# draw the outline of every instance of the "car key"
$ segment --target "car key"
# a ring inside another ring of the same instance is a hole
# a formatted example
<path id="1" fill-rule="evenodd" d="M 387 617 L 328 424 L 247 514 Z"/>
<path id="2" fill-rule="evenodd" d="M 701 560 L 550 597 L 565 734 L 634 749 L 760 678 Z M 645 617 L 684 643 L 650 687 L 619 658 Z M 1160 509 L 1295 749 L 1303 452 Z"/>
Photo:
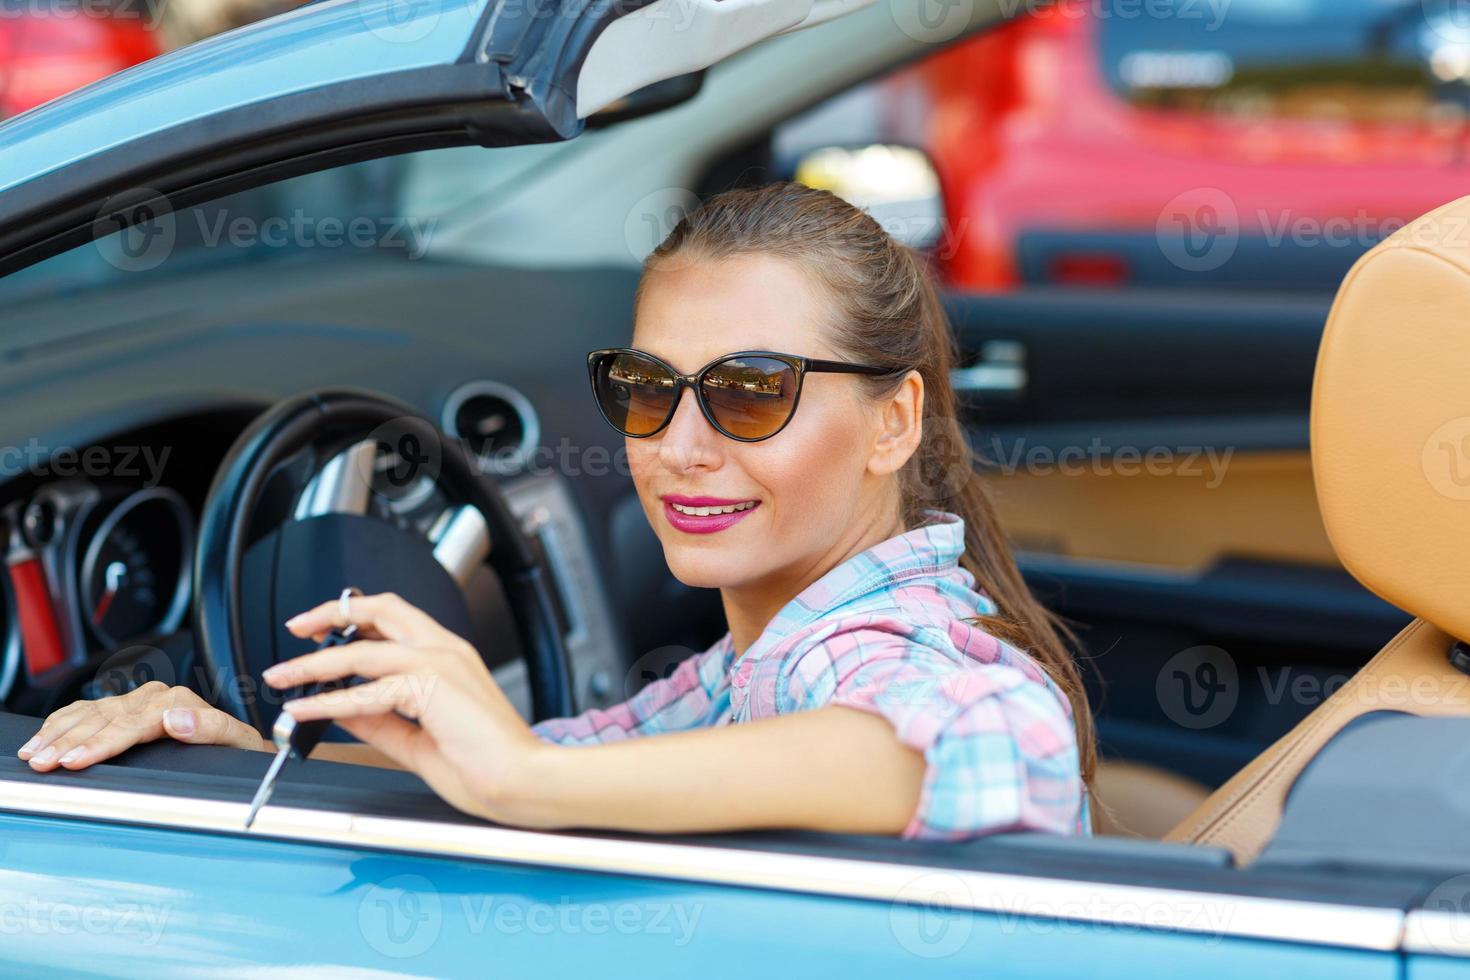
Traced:
<path id="1" fill-rule="evenodd" d="M 289 713 L 283 710 L 276 719 L 272 729 L 272 739 L 278 751 L 252 801 L 245 822 L 245 828 L 249 829 L 260 809 L 270 797 L 277 779 L 288 757 L 304 760 L 320 742 L 332 723 L 331 719 L 320 719 L 298 723 Z M 298 690 L 294 699 L 307 697 L 363 683 L 365 678 L 354 676 L 350 678 L 312 684 Z M 354 623 L 343 630 L 332 628 L 318 646 L 318 650 L 349 643 L 356 638 L 357 627 Z"/>

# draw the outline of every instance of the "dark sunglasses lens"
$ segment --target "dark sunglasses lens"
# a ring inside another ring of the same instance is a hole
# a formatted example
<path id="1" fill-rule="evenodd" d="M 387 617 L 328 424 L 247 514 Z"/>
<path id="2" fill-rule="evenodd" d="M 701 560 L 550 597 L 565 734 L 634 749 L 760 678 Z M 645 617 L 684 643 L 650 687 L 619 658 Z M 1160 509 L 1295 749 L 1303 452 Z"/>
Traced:
<path id="1" fill-rule="evenodd" d="M 593 387 L 602 411 L 615 428 L 630 436 L 646 436 L 657 430 L 668 416 L 679 389 L 673 376 L 655 361 L 639 354 L 616 353 L 602 355 L 595 360 L 593 366 Z"/>
<path id="2" fill-rule="evenodd" d="M 702 390 L 706 403 L 720 426 L 733 436 L 743 439 L 760 439 L 774 434 L 788 421 L 795 406 L 797 390 L 797 373 L 790 364 L 774 358 L 752 356 L 729 359 L 711 368 L 702 378 Z"/>

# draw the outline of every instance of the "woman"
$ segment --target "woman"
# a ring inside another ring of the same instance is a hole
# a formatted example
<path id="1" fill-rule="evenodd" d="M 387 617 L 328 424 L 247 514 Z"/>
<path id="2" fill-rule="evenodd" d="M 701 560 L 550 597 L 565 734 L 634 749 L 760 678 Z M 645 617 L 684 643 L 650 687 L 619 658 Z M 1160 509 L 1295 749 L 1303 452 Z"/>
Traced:
<path id="1" fill-rule="evenodd" d="M 338 747 L 335 757 L 367 761 L 375 753 L 418 774 L 454 807 L 509 825 L 669 832 L 788 828 L 954 840 L 1008 829 L 1088 834 L 1094 737 L 1085 693 L 1056 621 L 1027 593 L 964 446 L 949 379 L 952 336 L 920 256 L 891 239 L 870 216 L 826 192 L 777 184 L 722 193 L 684 219 L 648 259 L 635 301 L 634 349 L 593 352 L 588 361 L 600 410 L 625 435 L 635 486 L 674 575 L 691 586 L 719 588 L 730 632 L 622 705 L 527 727 L 470 645 L 394 595 L 355 598 L 346 613 L 367 638 L 278 664 L 264 676 L 276 688 L 359 674 L 368 684 L 287 704 L 296 719 L 331 718 L 367 745 Z M 116 698 L 75 704 L 54 713 L 18 755 L 37 770 L 80 769 L 156 737 L 273 750 L 257 733 L 186 690 L 155 684 Z M 348 624 L 334 600 L 292 618 L 287 628 L 302 638 Z"/>

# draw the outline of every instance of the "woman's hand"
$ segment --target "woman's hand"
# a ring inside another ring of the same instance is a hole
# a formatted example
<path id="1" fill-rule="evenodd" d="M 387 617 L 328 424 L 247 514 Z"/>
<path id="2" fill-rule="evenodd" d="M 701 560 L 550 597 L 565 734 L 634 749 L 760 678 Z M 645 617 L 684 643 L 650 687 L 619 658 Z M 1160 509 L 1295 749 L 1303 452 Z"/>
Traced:
<path id="1" fill-rule="evenodd" d="M 137 744 L 170 737 L 184 743 L 229 745 L 243 748 L 269 750 L 273 748 L 253 728 L 205 702 L 198 694 L 184 687 L 171 687 L 153 680 L 128 693 L 93 701 L 78 701 L 51 714 L 36 735 L 16 753 L 36 771 L 45 772 L 60 767 L 75 771 L 108 759 Z"/>
<path id="2" fill-rule="evenodd" d="M 441 797 L 462 811 L 503 821 L 526 823 L 522 807 L 532 789 L 533 763 L 548 746 L 535 736 L 502 692 L 474 647 L 398 596 L 383 594 L 351 598 L 348 622 L 338 600 L 331 600 L 286 622 L 293 635 L 321 640 L 329 629 L 357 625 L 359 639 L 285 661 L 265 671 L 264 678 L 271 687 L 281 688 L 360 675 L 367 683 L 287 703 L 283 708 L 299 721 L 329 718 L 353 735 L 422 777 Z"/>

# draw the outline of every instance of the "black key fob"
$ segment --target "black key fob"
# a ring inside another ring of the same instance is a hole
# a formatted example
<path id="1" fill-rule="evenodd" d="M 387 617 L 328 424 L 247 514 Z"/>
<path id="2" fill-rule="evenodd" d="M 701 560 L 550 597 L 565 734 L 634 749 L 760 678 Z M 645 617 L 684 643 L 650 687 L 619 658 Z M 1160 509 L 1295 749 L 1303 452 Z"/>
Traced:
<path id="1" fill-rule="evenodd" d="M 290 747 L 292 756 L 304 760 L 320 742 L 333 723 L 329 718 L 296 723 L 289 714 L 282 712 L 273 730 L 273 737 L 278 747 L 282 747 L 283 736 Z M 299 686 L 291 691 L 286 700 L 294 700 L 358 685 L 365 682 L 365 678 L 355 676 L 348 678 Z M 346 630 L 332 629 L 318 646 L 319 650 L 352 642 L 356 638 L 357 626 L 349 626 Z"/>

